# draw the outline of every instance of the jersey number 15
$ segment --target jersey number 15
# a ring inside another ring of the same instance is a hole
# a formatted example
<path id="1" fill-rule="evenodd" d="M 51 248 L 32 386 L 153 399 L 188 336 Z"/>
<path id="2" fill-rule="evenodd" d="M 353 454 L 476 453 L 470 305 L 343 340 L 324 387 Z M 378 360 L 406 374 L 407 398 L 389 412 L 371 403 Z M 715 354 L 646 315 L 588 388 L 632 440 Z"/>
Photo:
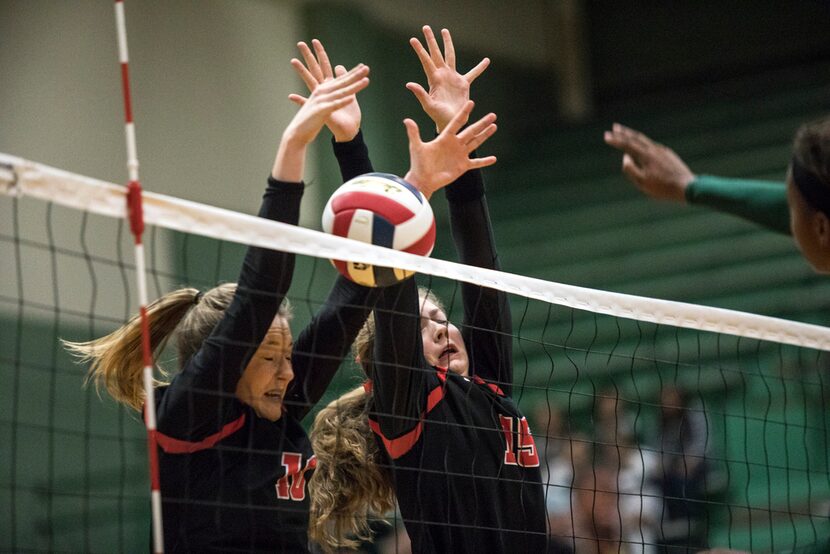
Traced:
<path id="1" fill-rule="evenodd" d="M 499 415 L 500 421 L 505 439 L 506 445 L 504 457 L 504 464 L 509 465 L 517 465 L 523 467 L 538 467 L 540 464 L 537 450 L 527 421 L 525 417 L 520 418 Z"/>

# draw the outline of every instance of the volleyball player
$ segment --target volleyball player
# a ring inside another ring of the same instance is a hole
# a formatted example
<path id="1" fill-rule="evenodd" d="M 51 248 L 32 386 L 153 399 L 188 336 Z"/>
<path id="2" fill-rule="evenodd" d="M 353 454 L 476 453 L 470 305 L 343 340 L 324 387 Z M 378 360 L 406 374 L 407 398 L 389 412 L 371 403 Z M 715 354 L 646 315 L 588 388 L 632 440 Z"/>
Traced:
<path id="1" fill-rule="evenodd" d="M 311 535 L 328 548 L 355 544 L 346 535 L 368 536 L 367 517 L 393 505 L 392 492 L 397 500 L 414 552 L 540 552 L 546 548 L 546 518 L 538 455 L 527 421 L 512 400 L 512 351 L 511 318 L 505 293 L 462 283 L 464 314 L 463 332 L 447 321 L 446 313 L 437 298 L 410 279 L 382 290 L 372 319 L 356 341 L 357 357 L 370 379 L 363 388 L 352 391 L 324 408 L 315 419 L 311 438 L 320 463 L 310 488 L 313 497 Z M 491 157 L 475 165 L 446 189 L 453 237 L 463 264 L 499 269 L 481 173 L 478 168 L 496 161 Z M 429 79 L 429 93 L 413 83 L 407 84 L 440 130 L 453 130 L 449 115 L 468 100 L 470 83 L 487 67 L 486 59 L 464 76 L 455 70 L 455 54 L 450 34 L 443 30 L 444 55 L 429 27 L 423 27 L 428 50 L 416 38 L 411 41 Z M 405 178 L 429 196 L 441 187 L 427 181 L 414 168 Z M 416 130 L 408 124 L 411 142 Z"/>
<path id="2" fill-rule="evenodd" d="M 803 124 L 796 132 L 791 160 L 785 183 L 695 175 L 680 157 L 671 149 L 630 128 L 616 123 L 604 136 L 605 142 L 623 152 L 622 172 L 643 192 L 650 197 L 705 206 L 739 216 L 777 232 L 792 234 L 804 257 L 817 272 L 830 273 L 830 117 Z"/>
<path id="3" fill-rule="evenodd" d="M 291 282 L 295 255 L 251 246 L 247 252 L 237 284 L 222 284 L 203 294 L 191 287 L 168 293 L 148 306 L 152 348 L 158 353 L 175 331 L 180 369 L 169 383 L 159 383 L 155 390 L 157 407 L 160 479 L 163 502 L 164 541 L 167 552 L 240 551 L 307 552 L 308 503 L 305 483 L 316 462 L 300 420 L 321 396 L 369 312 L 364 307 L 368 292 L 341 278 L 334 287 L 326 311 L 320 312 L 294 345 L 289 325 L 290 313 L 284 298 Z M 305 151 L 332 113 L 352 102 L 355 94 L 368 85 L 368 68 L 362 64 L 314 91 L 284 131 L 258 216 L 295 225 L 298 221 Z M 140 411 L 143 406 L 141 339 L 138 317 L 109 335 L 87 343 L 65 343 L 73 353 L 91 362 L 90 378 L 107 389 L 114 399 Z M 314 340 L 324 334 L 330 341 Z"/>

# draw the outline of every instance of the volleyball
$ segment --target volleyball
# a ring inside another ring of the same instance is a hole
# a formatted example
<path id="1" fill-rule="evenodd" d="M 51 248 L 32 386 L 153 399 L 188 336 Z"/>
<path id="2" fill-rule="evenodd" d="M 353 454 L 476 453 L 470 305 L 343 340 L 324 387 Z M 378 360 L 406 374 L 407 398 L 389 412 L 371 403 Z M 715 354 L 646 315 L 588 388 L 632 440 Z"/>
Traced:
<path id="1" fill-rule="evenodd" d="M 435 240 L 435 219 L 429 203 L 422 193 L 413 186 L 395 175 L 383 173 L 368 173 L 349 180 L 338 188 L 329 199 L 323 211 L 322 224 L 324 231 L 328 233 L 423 256 L 431 255 Z M 339 260 L 332 260 L 333 264 L 342 275 L 359 284 L 374 287 L 391 285 L 412 276 L 414 272 L 396 268 L 374 266 L 364 263 Z"/>

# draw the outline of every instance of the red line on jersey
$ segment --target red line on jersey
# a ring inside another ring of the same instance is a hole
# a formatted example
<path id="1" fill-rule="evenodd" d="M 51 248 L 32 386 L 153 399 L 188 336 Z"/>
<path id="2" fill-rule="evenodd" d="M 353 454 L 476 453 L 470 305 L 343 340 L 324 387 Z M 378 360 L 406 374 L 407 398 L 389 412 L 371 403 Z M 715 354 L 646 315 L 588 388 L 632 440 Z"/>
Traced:
<path id="1" fill-rule="evenodd" d="M 198 442 L 177 439 L 168 436 L 160 432 L 157 433 L 157 439 L 159 444 L 164 451 L 169 454 L 187 454 L 210 448 L 223 439 L 229 436 L 240 429 L 244 425 L 246 417 L 244 413 L 237 419 L 227 424 L 219 431 Z"/>
<path id="2" fill-rule="evenodd" d="M 444 384 L 447 376 L 439 371 L 437 374 L 442 383 L 431 390 L 428 396 L 426 409 L 421 415 L 418 422 L 414 428 L 399 437 L 392 439 L 387 438 L 382 432 L 379 423 L 370 417 L 369 422 L 370 427 L 381 439 L 387 452 L 391 458 L 396 459 L 404 455 L 411 450 L 418 441 L 422 433 L 423 427 L 423 420 L 426 415 L 433 410 L 444 397 Z M 364 383 L 364 388 L 368 393 L 372 388 L 372 382 L 368 381 Z"/>
<path id="3" fill-rule="evenodd" d="M 476 384 L 485 385 L 493 391 L 500 396 L 505 396 L 504 392 L 497 385 L 488 382 L 484 380 L 478 376 L 473 376 L 473 379 Z"/>

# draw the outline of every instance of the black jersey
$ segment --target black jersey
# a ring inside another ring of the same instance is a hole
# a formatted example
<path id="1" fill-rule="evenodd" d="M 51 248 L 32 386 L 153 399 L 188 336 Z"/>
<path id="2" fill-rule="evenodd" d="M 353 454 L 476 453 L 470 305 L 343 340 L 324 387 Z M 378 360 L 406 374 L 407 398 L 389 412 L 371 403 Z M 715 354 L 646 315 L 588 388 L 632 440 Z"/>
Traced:
<path id="1" fill-rule="evenodd" d="M 375 311 L 376 335 L 372 381 L 373 396 L 370 423 L 391 464 L 398 504 L 415 552 L 542 552 L 546 547 L 546 515 L 538 455 L 527 421 L 510 398 L 512 387 L 511 321 L 505 293 L 462 283 L 464 318 L 462 329 L 470 361 L 469 379 L 428 365 L 422 354 L 417 286 L 412 279 L 384 290 Z M 480 171 L 470 171 L 447 189 L 454 238 L 462 263 L 497 269 L 498 265 Z"/>
<path id="2" fill-rule="evenodd" d="M 258 417 L 252 409 L 236 399 L 234 393 L 239 377 L 267 331 L 290 284 L 294 261 L 294 255 L 253 247 L 246 254 L 234 299 L 209 337 L 168 386 L 157 389 L 159 457 L 165 543 L 168 552 L 239 551 L 308 552 L 307 534 L 309 505 L 306 484 L 316 464 L 308 437 L 300 422 L 324 392 L 370 311 L 365 307 L 372 292 L 342 278 L 337 280 L 326 302 L 295 341 L 291 359 L 295 376 L 286 394 L 282 418 L 275 422 Z M 297 224 L 302 185 L 270 180 L 259 215 L 270 219 Z"/>

